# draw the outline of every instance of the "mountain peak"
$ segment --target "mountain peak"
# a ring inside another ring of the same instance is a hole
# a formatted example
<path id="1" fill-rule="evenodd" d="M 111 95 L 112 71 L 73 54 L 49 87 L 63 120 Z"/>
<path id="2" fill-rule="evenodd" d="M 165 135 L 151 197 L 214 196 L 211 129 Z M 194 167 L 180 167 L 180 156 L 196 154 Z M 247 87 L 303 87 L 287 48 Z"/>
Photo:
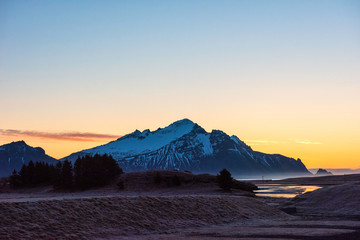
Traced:
<path id="1" fill-rule="evenodd" d="M 44 149 L 38 147 L 34 147 L 27 145 L 24 140 L 13 142 L 6 144 L 0 146 L 0 177 L 10 175 L 14 169 L 18 171 L 20 170 L 23 164 L 27 164 L 31 161 L 36 162 L 43 161 L 41 162 L 46 162 L 50 164 L 56 164 L 57 160 L 47 155 L 46 156 Z"/>
<path id="2" fill-rule="evenodd" d="M 21 140 L 20 141 L 16 141 L 3 145 L 4 146 L 8 146 L 14 148 L 29 148 L 31 147 L 24 142 L 26 141 Z"/>
<path id="3" fill-rule="evenodd" d="M 192 124 L 194 125 L 195 123 L 189 119 L 187 118 L 186 118 L 176 121 L 169 126 L 173 125 L 177 126 L 184 125 L 188 125 Z"/>
<path id="4" fill-rule="evenodd" d="M 26 141 L 21 140 L 19 141 L 13 142 L 10 144 L 17 145 L 24 145 L 29 146 L 24 142 Z"/>
<path id="5" fill-rule="evenodd" d="M 325 175 L 334 175 L 329 171 L 328 171 L 325 169 L 319 168 L 316 174 L 314 175 L 319 175 L 317 176 L 322 175 L 324 176 Z"/>
<path id="6" fill-rule="evenodd" d="M 178 132 L 178 134 L 182 131 L 184 131 L 184 135 L 185 134 L 193 128 L 196 124 L 194 123 L 190 120 L 186 118 L 176 121 L 164 128 L 158 128 L 158 129 L 154 131 L 150 131 L 149 129 L 145 129 L 144 131 L 140 131 L 137 129 L 133 132 L 129 134 L 123 136 L 116 140 L 118 141 L 122 141 L 129 138 L 142 139 L 143 139 L 150 135 L 154 135 L 163 134 L 161 135 L 168 134 L 174 132 Z"/>

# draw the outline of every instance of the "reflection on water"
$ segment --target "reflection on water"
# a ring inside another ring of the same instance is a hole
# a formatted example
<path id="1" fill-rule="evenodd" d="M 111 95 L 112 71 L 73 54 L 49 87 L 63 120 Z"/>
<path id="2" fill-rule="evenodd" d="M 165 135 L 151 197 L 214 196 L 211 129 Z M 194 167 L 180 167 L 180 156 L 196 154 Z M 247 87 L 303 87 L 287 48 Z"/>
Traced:
<path id="1" fill-rule="evenodd" d="M 272 184 L 256 184 L 260 190 L 256 190 L 255 192 L 257 196 L 277 197 L 292 198 L 300 194 L 313 191 L 318 189 L 322 187 L 316 186 L 312 186 L 292 185 Z"/>

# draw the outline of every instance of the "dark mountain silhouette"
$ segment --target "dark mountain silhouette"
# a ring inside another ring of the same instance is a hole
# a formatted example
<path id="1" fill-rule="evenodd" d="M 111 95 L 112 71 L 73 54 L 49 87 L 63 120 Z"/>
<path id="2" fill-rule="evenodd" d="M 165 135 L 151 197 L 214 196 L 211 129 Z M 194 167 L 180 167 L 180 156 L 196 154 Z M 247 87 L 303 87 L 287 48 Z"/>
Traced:
<path id="1" fill-rule="evenodd" d="M 319 168 L 316 174 L 314 175 L 318 176 L 333 175 L 331 172 L 324 169 Z"/>
<path id="2" fill-rule="evenodd" d="M 45 154 L 45 152 L 42 148 L 38 147 L 32 147 L 28 145 L 23 141 L 17 141 L 19 142 L 14 142 L 0 146 L 0 176 L 9 176 L 14 170 L 19 171 L 24 163 L 27 164 L 31 161 L 35 162 L 43 162 L 51 164 L 55 164 L 59 161 Z"/>

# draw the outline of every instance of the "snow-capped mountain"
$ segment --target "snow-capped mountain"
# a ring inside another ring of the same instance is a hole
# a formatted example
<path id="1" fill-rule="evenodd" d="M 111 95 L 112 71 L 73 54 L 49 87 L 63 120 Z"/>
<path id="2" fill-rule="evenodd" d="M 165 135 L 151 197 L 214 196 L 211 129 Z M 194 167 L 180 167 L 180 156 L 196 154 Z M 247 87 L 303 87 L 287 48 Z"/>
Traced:
<path id="1" fill-rule="evenodd" d="M 45 152 L 42 148 L 38 147 L 32 147 L 28 145 L 23 141 L 17 141 L 19 142 L 14 142 L 0 146 L 0 176 L 10 176 L 14 169 L 18 171 L 20 170 L 23 164 L 28 164 L 31 160 L 35 163 L 36 162 L 45 162 L 51 164 L 55 164 L 59 161 L 45 154 Z"/>
<path id="2" fill-rule="evenodd" d="M 247 145 L 235 136 L 229 136 L 223 132 L 215 129 L 211 132 L 207 132 L 197 124 L 188 119 L 183 119 L 172 124 L 164 128 L 160 128 L 155 131 L 145 130 L 141 132 L 137 130 L 114 141 L 104 145 L 74 153 L 60 160 L 68 159 L 74 163 L 79 156 L 99 154 L 110 154 L 125 171 L 130 171 L 154 169 L 170 169 L 187 170 L 195 172 L 204 172 L 215 173 L 224 168 L 228 169 L 235 174 L 240 174 L 248 176 L 255 174 L 283 174 L 287 175 L 294 174 L 299 175 L 310 174 L 300 159 L 297 160 L 277 154 L 266 154 L 254 151 Z"/>

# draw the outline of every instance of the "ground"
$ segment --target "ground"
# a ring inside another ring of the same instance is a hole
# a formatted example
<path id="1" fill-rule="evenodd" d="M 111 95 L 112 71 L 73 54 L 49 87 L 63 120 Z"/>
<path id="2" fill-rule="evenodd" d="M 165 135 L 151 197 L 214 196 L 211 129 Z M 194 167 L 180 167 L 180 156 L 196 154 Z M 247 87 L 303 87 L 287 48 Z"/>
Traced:
<path id="1" fill-rule="evenodd" d="M 212 176 L 204 175 L 196 178 L 190 173 L 169 172 L 163 173 L 164 179 L 175 174 L 188 180 L 178 187 L 172 186 L 165 180 L 160 184 L 153 183 L 154 171 L 124 175 L 117 179 L 125 182 L 125 190 L 119 190 L 115 183 L 94 190 L 67 192 L 53 191 L 50 186 L 13 190 L 5 187 L 0 194 L 0 239 L 148 239 L 338 239 L 360 239 L 360 227 L 360 175 L 355 175 L 344 182 L 339 180 L 337 175 L 327 179 L 312 178 L 287 180 L 287 184 L 300 183 L 308 184 L 321 182 L 326 187 L 293 199 L 257 197 L 250 192 L 239 189 L 227 193 L 219 189 Z M 290 214 L 284 213 L 285 209 L 296 210 Z"/>

